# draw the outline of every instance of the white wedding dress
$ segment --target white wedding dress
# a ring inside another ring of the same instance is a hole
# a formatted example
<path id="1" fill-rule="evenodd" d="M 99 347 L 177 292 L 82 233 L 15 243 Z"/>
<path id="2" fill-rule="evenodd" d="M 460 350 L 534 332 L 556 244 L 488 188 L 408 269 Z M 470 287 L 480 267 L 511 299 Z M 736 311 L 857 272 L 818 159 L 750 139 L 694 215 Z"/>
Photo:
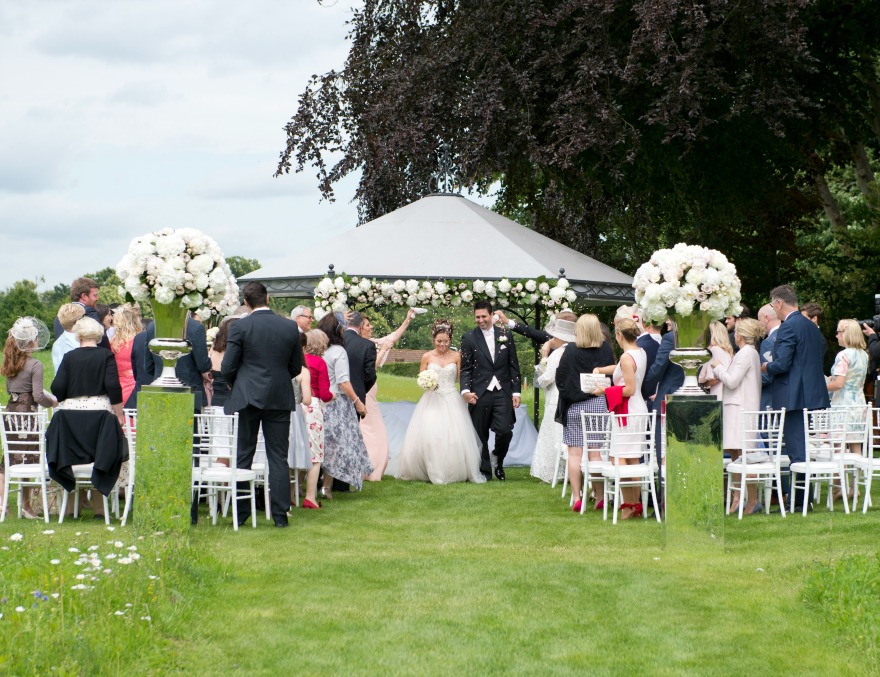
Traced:
<path id="1" fill-rule="evenodd" d="M 407 429 L 401 453 L 398 478 L 402 480 L 420 480 L 438 484 L 467 481 L 481 483 L 487 481 L 480 471 L 481 444 L 471 421 L 467 408 L 456 386 L 457 367 L 454 363 L 442 367 L 435 363 L 429 363 L 428 369 L 437 372 L 439 384 L 435 391 L 426 391 L 417 404 Z"/>

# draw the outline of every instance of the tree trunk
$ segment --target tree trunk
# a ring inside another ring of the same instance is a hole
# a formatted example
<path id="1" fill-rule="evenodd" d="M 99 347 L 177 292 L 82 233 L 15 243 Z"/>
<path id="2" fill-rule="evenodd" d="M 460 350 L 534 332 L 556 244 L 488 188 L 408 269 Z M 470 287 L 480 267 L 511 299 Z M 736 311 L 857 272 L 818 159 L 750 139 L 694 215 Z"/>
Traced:
<path id="1" fill-rule="evenodd" d="M 855 168 L 857 184 L 869 207 L 876 210 L 880 207 L 880 193 L 878 193 L 878 187 L 874 173 L 869 161 L 864 144 L 860 141 L 849 145 L 853 157 Z"/>
<path id="2" fill-rule="evenodd" d="M 842 234 L 846 234 L 847 230 L 846 223 L 835 198 L 830 189 L 825 178 L 824 173 L 820 169 L 814 172 L 814 182 L 826 215 L 831 223 L 833 231 Z M 853 252 L 847 244 L 841 242 L 841 250 L 846 256 L 851 256 Z"/>

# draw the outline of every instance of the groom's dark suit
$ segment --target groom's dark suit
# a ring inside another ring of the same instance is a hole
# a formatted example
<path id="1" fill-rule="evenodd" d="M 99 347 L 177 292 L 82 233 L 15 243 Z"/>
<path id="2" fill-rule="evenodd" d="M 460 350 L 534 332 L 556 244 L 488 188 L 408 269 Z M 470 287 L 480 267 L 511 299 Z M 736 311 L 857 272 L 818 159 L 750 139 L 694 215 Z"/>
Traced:
<path id="1" fill-rule="evenodd" d="M 297 323 L 279 316 L 263 306 L 231 325 L 221 368 L 221 375 L 232 388 L 224 407 L 226 413 L 239 412 L 238 451 L 238 468 L 251 469 L 261 423 L 266 446 L 271 497 L 271 511 L 274 519 L 286 524 L 290 501 L 289 473 L 287 460 L 291 411 L 296 407 L 291 379 L 301 373 L 303 361 Z M 250 504 L 242 500 L 239 505 L 239 522 L 246 521 L 250 513 Z"/>
<path id="2" fill-rule="evenodd" d="M 493 325 L 491 330 L 494 342 L 494 360 L 482 329 L 477 328 L 463 335 L 461 346 L 461 390 L 473 392 L 478 398 L 476 404 L 469 405 L 471 418 L 482 444 L 481 472 L 488 477 L 492 476 L 488 444 L 490 428 L 495 434 L 495 454 L 500 469 L 509 447 L 515 422 L 512 398 L 514 393 L 520 393 L 521 379 L 516 349 L 512 334 Z M 488 389 L 497 377 L 497 389 Z"/>

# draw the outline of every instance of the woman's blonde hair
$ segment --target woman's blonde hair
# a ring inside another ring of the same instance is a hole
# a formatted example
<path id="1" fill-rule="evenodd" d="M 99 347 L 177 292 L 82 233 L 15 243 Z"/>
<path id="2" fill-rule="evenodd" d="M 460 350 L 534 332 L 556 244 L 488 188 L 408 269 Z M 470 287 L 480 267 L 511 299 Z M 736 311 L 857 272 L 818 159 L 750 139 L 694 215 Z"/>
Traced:
<path id="1" fill-rule="evenodd" d="M 629 318 L 621 318 L 616 320 L 615 327 L 615 332 L 619 333 L 621 337 L 630 343 L 635 343 L 638 337 L 641 333 L 637 323 L 633 320 Z"/>
<path id="2" fill-rule="evenodd" d="M 328 348 L 329 342 L 327 334 L 323 331 L 319 329 L 312 329 L 306 333 L 306 353 L 318 356 L 322 356 Z"/>
<path id="3" fill-rule="evenodd" d="M 83 306 L 78 303 L 69 303 L 61 306 L 58 311 L 57 316 L 60 323 L 65 331 L 70 332 L 75 322 L 85 315 L 85 310 Z"/>
<path id="4" fill-rule="evenodd" d="M 843 342 L 846 348 L 851 348 L 865 350 L 866 346 L 865 338 L 858 322 L 852 319 L 843 319 L 839 321 L 838 326 L 844 325 L 842 334 Z"/>
<path id="5" fill-rule="evenodd" d="M 763 324 L 753 318 L 739 319 L 736 324 L 735 333 L 744 339 L 746 344 L 757 347 L 759 341 L 764 337 L 766 333 Z"/>
<path id="6" fill-rule="evenodd" d="M 579 317 L 577 321 L 575 331 L 577 348 L 595 348 L 600 347 L 605 340 L 601 330 L 601 325 L 597 316 L 593 314 L 588 313 Z"/>
<path id="7" fill-rule="evenodd" d="M 722 349 L 732 357 L 734 353 L 726 326 L 718 321 L 711 321 L 709 328 L 709 338 L 708 347 L 716 346 Z"/>
<path id="8" fill-rule="evenodd" d="M 83 317 L 74 324 L 72 331 L 80 342 L 84 340 L 91 340 L 98 342 L 102 339 L 104 332 L 102 325 L 97 321 L 89 317 Z"/>
<path id="9" fill-rule="evenodd" d="M 139 310 L 130 304 L 126 303 L 116 308 L 112 311 L 114 332 L 110 342 L 113 352 L 118 352 L 125 344 L 129 342 L 142 330 L 140 313 Z"/>

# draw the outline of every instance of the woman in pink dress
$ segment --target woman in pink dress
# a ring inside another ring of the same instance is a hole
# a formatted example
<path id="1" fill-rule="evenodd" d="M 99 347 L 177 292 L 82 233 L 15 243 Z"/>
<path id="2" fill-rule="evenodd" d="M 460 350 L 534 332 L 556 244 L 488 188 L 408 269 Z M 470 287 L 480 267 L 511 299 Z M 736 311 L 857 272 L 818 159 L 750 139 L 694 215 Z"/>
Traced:
<path id="1" fill-rule="evenodd" d="M 122 389 L 123 397 L 122 401 L 127 402 L 135 387 L 136 382 L 132 366 L 132 349 L 134 337 L 142 330 L 140 311 L 130 304 L 124 304 L 112 310 L 113 320 L 113 333 L 110 343 L 116 361 L 120 384 Z"/>
<path id="2" fill-rule="evenodd" d="M 365 405 L 367 413 L 360 423 L 361 431 L 366 447 L 374 468 L 373 472 L 364 479 L 371 481 L 380 481 L 388 464 L 389 454 L 387 430 L 380 409 L 377 398 L 377 383 L 367 393 Z M 377 348 L 376 369 L 380 368 L 386 361 L 391 349 L 404 333 L 417 313 L 414 309 L 410 309 L 404 321 L 394 332 L 383 338 L 372 338 L 372 326 L 368 318 L 364 316 L 364 321 L 360 329 L 360 336 L 375 341 Z"/>

